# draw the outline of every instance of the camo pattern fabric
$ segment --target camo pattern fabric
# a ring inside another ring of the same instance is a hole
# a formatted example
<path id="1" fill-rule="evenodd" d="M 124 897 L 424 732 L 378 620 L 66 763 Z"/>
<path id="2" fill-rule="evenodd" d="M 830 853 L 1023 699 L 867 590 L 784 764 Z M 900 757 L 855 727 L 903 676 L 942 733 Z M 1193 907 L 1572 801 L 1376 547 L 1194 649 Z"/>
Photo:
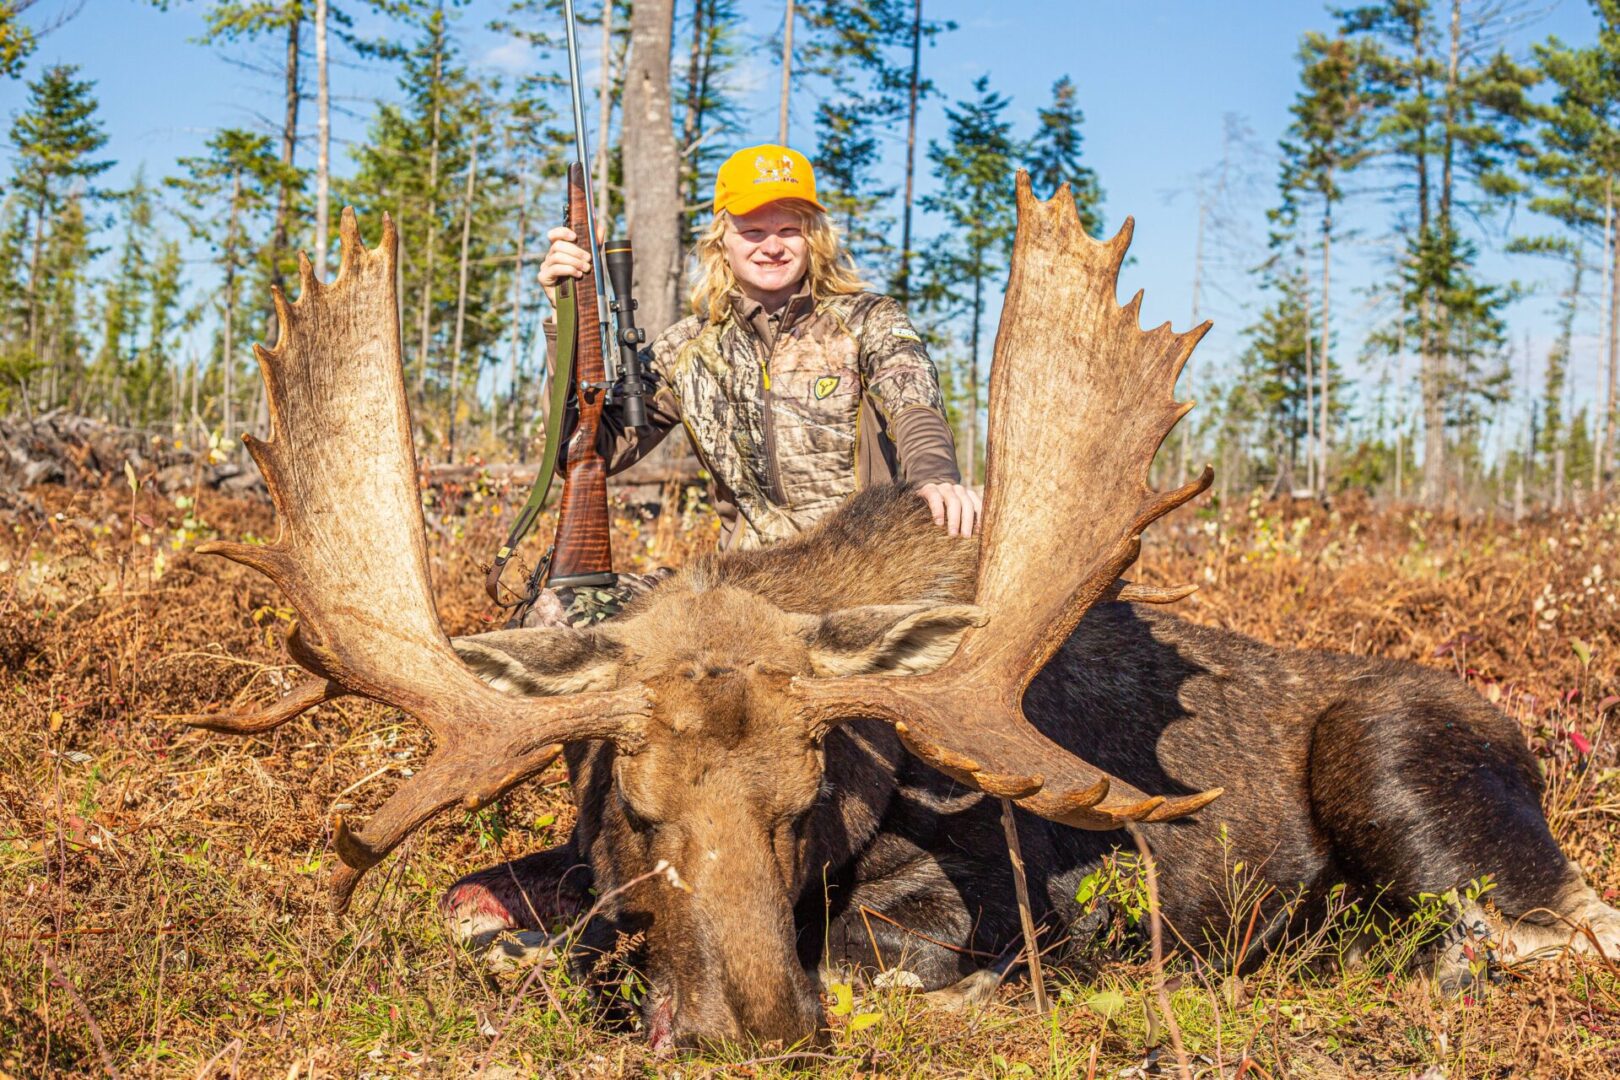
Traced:
<path id="1" fill-rule="evenodd" d="M 523 628 L 586 628 L 619 615 L 632 600 L 656 587 L 673 574 L 673 569 L 662 567 L 649 574 L 619 573 L 617 584 L 611 587 L 551 588 L 543 589 L 535 603 L 522 619 Z"/>
<path id="2" fill-rule="evenodd" d="M 717 324 L 693 315 L 656 338 L 651 350 L 652 366 L 677 399 L 682 421 L 701 460 L 721 491 L 737 505 L 739 520 L 728 547 L 760 547 L 793 535 L 819 520 L 856 490 L 862 404 L 869 401 L 887 425 L 903 410 L 922 407 L 944 415 L 937 374 L 920 337 L 895 299 L 865 292 L 816 301 L 804 293 L 784 307 L 777 330 L 768 339 L 736 309 Z"/>

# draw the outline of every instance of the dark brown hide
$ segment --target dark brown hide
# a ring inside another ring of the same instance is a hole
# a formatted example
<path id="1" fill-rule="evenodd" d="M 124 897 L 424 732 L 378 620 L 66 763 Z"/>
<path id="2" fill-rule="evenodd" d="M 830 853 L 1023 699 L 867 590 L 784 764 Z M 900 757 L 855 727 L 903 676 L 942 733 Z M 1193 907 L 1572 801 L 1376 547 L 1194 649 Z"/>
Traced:
<path id="1" fill-rule="evenodd" d="M 593 930 L 593 945 L 608 948 L 616 931 L 644 933 L 650 1028 L 687 1043 L 702 1038 L 803 1038 L 818 1025 L 814 972 L 823 963 L 907 969 L 933 990 L 1016 951 L 1019 929 L 996 799 L 966 789 L 902 751 L 888 726 L 860 721 L 831 731 L 819 749 L 781 711 L 786 683 L 840 657 L 868 656 L 901 611 L 961 611 L 973 588 L 976 543 L 945 536 L 912 492 L 886 488 L 862 493 L 816 530 L 771 549 L 702 559 L 644 598 L 578 654 L 620 665 L 620 677 L 658 688 L 645 749 L 628 756 L 603 743 L 570 750 L 581 823 L 575 844 L 530 867 L 536 881 L 578 858 L 605 890 L 669 862 L 692 891 L 655 881 L 634 888 Z M 1030 687 L 1024 711 L 1047 738 L 1145 791 L 1186 793 L 1224 784 L 1228 794 L 1187 820 L 1142 826 L 1158 859 L 1162 908 L 1177 937 L 1197 947 L 1230 936 L 1225 885 L 1233 862 L 1244 861 L 1282 896 L 1324 897 L 1335 883 L 1394 903 L 1491 874 L 1497 903 L 1510 916 L 1542 909 L 1573 915 L 1593 897 L 1554 844 L 1540 809 L 1538 771 L 1515 725 L 1450 675 L 1405 664 L 1328 653 L 1280 650 L 1227 631 L 1193 625 L 1146 605 L 1096 605 Z M 1017 821 L 1040 919 L 1058 928 L 1077 920 L 1076 886 L 1113 849 L 1132 846 L 1125 833 L 1076 830 L 1021 812 Z M 1255 943 L 1261 949 L 1283 933 L 1280 898 L 1266 908 Z M 477 638 L 521 656 L 521 634 Z M 555 667 L 534 674 L 539 690 L 574 676 Z M 446 899 L 453 911 L 477 894 L 466 882 Z"/>

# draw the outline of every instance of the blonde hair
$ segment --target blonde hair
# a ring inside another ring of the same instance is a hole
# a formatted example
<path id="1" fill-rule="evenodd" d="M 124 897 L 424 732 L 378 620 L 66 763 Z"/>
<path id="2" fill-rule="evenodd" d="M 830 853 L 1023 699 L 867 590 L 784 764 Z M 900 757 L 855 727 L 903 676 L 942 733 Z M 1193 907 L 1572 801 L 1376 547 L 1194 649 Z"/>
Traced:
<path id="1" fill-rule="evenodd" d="M 841 246 L 838 230 L 827 214 L 806 202 L 794 199 L 781 202 L 797 215 L 809 249 L 808 285 L 812 297 L 818 302 L 828 297 L 863 292 L 867 286 L 849 255 Z M 721 210 L 696 243 L 698 274 L 690 299 L 692 311 L 712 323 L 721 323 L 730 309 L 729 296 L 740 287 L 726 257 L 723 240 L 733 216 Z"/>

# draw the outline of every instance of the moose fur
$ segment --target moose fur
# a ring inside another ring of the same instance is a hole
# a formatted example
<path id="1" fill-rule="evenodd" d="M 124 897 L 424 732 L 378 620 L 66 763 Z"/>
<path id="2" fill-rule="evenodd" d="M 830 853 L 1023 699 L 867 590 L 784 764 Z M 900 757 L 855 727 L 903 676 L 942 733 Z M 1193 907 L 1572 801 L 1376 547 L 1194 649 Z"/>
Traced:
<path id="1" fill-rule="evenodd" d="M 595 631 L 518 630 L 457 640 L 457 652 L 495 686 L 526 696 L 611 688 L 630 678 L 656 689 L 655 723 L 644 749 L 627 755 L 607 743 L 574 744 L 567 753 L 580 822 L 570 843 L 461 880 L 442 903 L 466 936 L 529 927 L 578 910 L 589 886 L 611 898 L 586 932 L 586 948 L 611 948 L 618 933 L 642 934 L 635 959 L 649 983 L 643 1019 L 654 1044 L 745 1038 L 800 1040 L 822 1027 L 816 972 L 832 965 L 907 971 L 928 991 L 950 987 L 1015 955 L 1021 941 L 997 799 L 963 787 L 906 752 L 889 724 L 856 720 L 815 739 L 784 720 L 778 702 L 791 679 L 870 672 L 926 672 L 945 662 L 977 610 L 971 607 L 978 542 L 948 537 L 905 487 L 864 491 L 810 533 L 770 549 L 702 558 Z M 1231 938 L 1230 864 L 1242 860 L 1277 891 L 1262 910 L 1250 953 L 1267 949 L 1320 913 L 1332 887 L 1392 907 L 1490 875 L 1503 950 L 1522 955 L 1571 943 L 1620 949 L 1620 913 L 1600 901 L 1556 845 L 1541 810 L 1539 771 L 1516 725 L 1451 676 L 1409 664 L 1324 652 L 1283 650 L 1134 603 L 1097 604 L 1028 688 L 1025 715 L 1052 741 L 1144 791 L 1177 794 L 1224 786 L 1226 795 L 1186 819 L 1139 826 L 1156 859 L 1162 912 L 1175 937 L 1198 949 Z M 1019 810 L 1017 824 L 1038 921 L 1061 932 L 1081 917 L 1075 889 L 1112 851 L 1136 845 L 1127 833 L 1070 829 Z M 622 889 L 664 859 L 688 888 L 655 878 Z"/>

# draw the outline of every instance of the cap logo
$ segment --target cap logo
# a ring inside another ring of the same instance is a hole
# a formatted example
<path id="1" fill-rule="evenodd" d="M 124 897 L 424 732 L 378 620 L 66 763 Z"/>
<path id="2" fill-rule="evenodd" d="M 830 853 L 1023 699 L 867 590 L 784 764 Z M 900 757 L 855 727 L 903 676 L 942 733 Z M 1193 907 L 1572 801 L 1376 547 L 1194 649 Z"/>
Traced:
<path id="1" fill-rule="evenodd" d="M 793 165 L 792 159 L 784 155 L 775 164 L 763 156 L 756 157 L 754 164 L 758 175 L 753 184 L 772 183 L 781 183 L 796 184 L 800 182 L 792 175 Z"/>

